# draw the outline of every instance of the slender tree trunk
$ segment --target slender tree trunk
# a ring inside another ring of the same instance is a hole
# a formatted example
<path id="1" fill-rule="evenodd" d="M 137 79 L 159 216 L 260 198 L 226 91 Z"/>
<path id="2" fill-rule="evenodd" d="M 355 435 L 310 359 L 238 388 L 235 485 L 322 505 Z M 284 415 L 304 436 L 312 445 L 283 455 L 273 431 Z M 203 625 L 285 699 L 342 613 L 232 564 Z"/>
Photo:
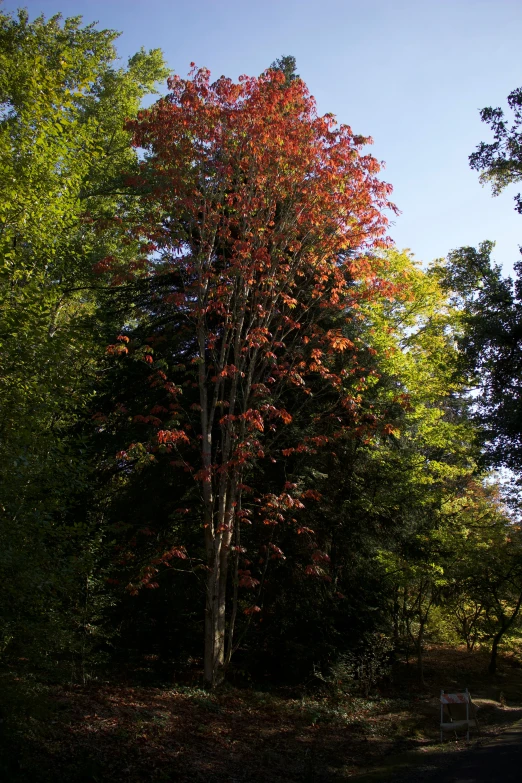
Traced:
<path id="1" fill-rule="evenodd" d="M 233 569 L 233 587 L 232 606 L 228 632 L 226 656 L 225 657 L 225 667 L 228 667 L 233 653 L 234 637 L 235 625 L 237 616 L 238 600 L 238 575 L 239 557 L 240 535 L 240 523 L 238 522 L 235 529 L 235 540 L 236 550 L 232 565 Z M 241 506 L 241 494 L 238 503 L 239 509 Z"/>
<path id="2" fill-rule="evenodd" d="M 229 554 L 228 548 L 222 547 L 220 552 L 216 555 L 214 564 L 209 573 L 207 581 L 207 591 L 205 615 L 204 677 L 206 686 L 211 689 L 216 688 L 223 681 L 225 670 L 226 616 L 227 582 Z"/>
<path id="3" fill-rule="evenodd" d="M 416 647 L 417 647 L 417 664 L 420 683 L 424 685 L 423 651 L 424 626 L 425 625 L 421 623 L 419 630 Z"/>
<path id="4" fill-rule="evenodd" d="M 217 645 L 216 649 L 218 653 L 215 663 L 216 667 L 214 678 L 215 680 L 214 685 L 219 685 L 224 678 L 225 668 L 226 625 L 226 609 L 228 570 L 230 555 L 229 544 L 221 549 L 220 558 L 220 566 L 218 590 L 218 595 L 216 604 L 217 618 Z"/>
<path id="5" fill-rule="evenodd" d="M 502 626 L 501 628 L 493 638 L 490 663 L 488 668 L 489 674 L 495 674 L 497 666 L 497 660 L 498 646 L 503 636 L 511 627 L 519 613 L 522 603 L 522 594 L 520 592 L 517 603 L 510 617 L 508 618 L 501 612 L 500 614 Z"/>
<path id="6" fill-rule="evenodd" d="M 204 679 L 207 688 L 214 689 L 223 681 L 225 665 L 226 611 L 226 598 L 229 552 L 229 548 L 224 546 L 221 540 L 214 548 L 214 562 L 210 565 L 207 581 L 205 619 Z"/>
<path id="7" fill-rule="evenodd" d="M 396 588 L 394 592 L 394 599 L 392 615 L 393 617 L 393 633 L 394 645 L 396 649 L 399 644 L 399 640 L 400 636 L 399 631 L 399 615 L 400 611 L 399 600 L 399 588 Z"/>
<path id="8" fill-rule="evenodd" d="M 491 656 L 488 671 L 491 674 L 495 674 L 497 667 L 497 660 L 498 646 L 502 637 L 504 633 L 504 630 L 502 630 L 493 637 L 493 642 L 491 652 Z"/>
<path id="9" fill-rule="evenodd" d="M 404 625 L 406 633 L 404 634 L 406 642 L 405 657 L 406 655 L 406 665 L 409 666 L 410 660 L 410 640 L 413 640 L 413 635 L 411 631 L 410 618 L 407 603 L 407 589 L 403 587 L 403 605 L 402 610 Z"/>
<path id="10" fill-rule="evenodd" d="M 219 660 L 220 656 L 217 617 L 217 606 L 219 602 L 219 572 L 215 566 L 209 566 L 210 570 L 207 580 L 205 616 L 205 634 L 204 657 L 204 678 L 206 686 L 209 688 L 215 687 L 215 676 L 216 664 Z"/>
<path id="11" fill-rule="evenodd" d="M 216 688 L 223 680 L 225 672 L 226 656 L 226 609 L 228 573 L 234 522 L 234 514 L 237 491 L 237 482 L 233 479 L 231 485 L 223 489 L 226 498 L 220 503 L 221 512 L 218 516 L 218 523 L 211 545 L 207 547 L 208 566 L 209 570 L 207 580 L 205 624 L 204 678 L 206 686 L 211 689 Z"/>

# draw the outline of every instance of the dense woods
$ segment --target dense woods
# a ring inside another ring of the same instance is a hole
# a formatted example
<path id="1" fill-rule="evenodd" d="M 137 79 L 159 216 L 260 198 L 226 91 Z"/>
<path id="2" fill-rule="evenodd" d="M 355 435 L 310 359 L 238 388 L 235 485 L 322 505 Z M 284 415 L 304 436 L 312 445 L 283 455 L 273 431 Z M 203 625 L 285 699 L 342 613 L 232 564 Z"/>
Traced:
<path id="1" fill-rule="evenodd" d="M 116 63 L 115 32 L 84 25 L 80 19 L 30 19 L 21 11 L 16 17 L 0 12 L 0 299 L 0 473 L 0 662 L 9 669 L 22 659 L 41 680 L 87 682 L 102 677 L 178 678 L 214 689 L 225 680 L 238 685 L 344 681 L 367 695 L 399 658 L 411 661 L 422 681 L 424 646 L 432 641 L 490 651 L 490 671 L 495 672 L 498 649 L 519 643 L 522 596 L 522 549 L 517 480 L 522 458 L 522 310 L 521 265 L 512 281 L 490 260 L 494 242 L 448 250 L 447 258 L 422 264 L 393 244 L 391 191 L 364 139 L 329 115 L 320 116 L 292 57 L 283 57 L 259 76 L 212 80 L 207 69 L 194 67 L 186 79 L 169 73 L 160 50 L 138 51 L 123 68 Z M 481 112 L 496 140 L 480 145 L 469 162 L 496 191 L 521 178 L 520 89 L 508 96 L 516 121 L 510 129 L 500 108 Z M 168 76 L 168 92 L 143 109 L 143 97 L 163 88 Z"/>

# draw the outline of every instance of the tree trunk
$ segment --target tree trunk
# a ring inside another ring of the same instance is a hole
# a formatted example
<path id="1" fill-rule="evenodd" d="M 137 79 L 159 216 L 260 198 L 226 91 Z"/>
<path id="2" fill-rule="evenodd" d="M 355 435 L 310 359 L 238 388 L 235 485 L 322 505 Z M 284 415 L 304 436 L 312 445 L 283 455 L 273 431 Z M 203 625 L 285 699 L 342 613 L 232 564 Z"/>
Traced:
<path id="1" fill-rule="evenodd" d="M 394 645 L 396 649 L 398 649 L 400 636 L 399 627 L 400 605 L 399 607 L 399 588 L 396 588 L 394 592 L 393 615 L 393 633 Z"/>
<path id="2" fill-rule="evenodd" d="M 493 642 L 491 652 L 491 656 L 488 671 L 491 674 L 495 674 L 497 666 L 497 660 L 498 646 L 505 630 L 503 630 L 497 634 L 493 638 Z"/>
<path id="3" fill-rule="evenodd" d="M 498 646 L 502 637 L 511 627 L 519 613 L 522 603 L 522 594 L 520 592 L 517 603 L 510 617 L 508 619 L 501 611 L 500 613 L 501 623 L 502 627 L 493 638 L 490 663 L 487 671 L 491 674 L 495 674 L 497 666 L 497 660 Z"/>
<path id="4" fill-rule="evenodd" d="M 419 679 L 421 684 L 424 684 L 423 652 L 424 625 L 422 623 L 421 625 L 418 636 L 416 645 L 417 649 L 417 663 Z"/>
<path id="5" fill-rule="evenodd" d="M 204 680 L 207 688 L 214 689 L 223 681 L 225 672 L 226 622 L 226 607 L 228 572 L 234 523 L 234 512 L 237 494 L 237 483 L 234 479 L 231 485 L 222 489 L 223 499 L 219 504 L 220 510 L 214 535 L 206 529 L 208 575 L 207 579 L 205 619 Z"/>
<path id="6" fill-rule="evenodd" d="M 223 681 L 224 675 L 225 653 L 226 607 L 226 594 L 228 563 L 228 551 L 222 549 L 216 556 L 208 576 L 207 583 L 205 617 L 204 681 L 207 688 L 214 689 Z"/>

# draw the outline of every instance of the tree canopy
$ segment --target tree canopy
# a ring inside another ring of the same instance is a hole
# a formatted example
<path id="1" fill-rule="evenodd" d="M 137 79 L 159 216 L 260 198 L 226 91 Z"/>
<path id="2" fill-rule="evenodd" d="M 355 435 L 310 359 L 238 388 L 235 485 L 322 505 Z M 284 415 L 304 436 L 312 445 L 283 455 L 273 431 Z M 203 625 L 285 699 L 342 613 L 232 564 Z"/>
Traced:
<path id="1" fill-rule="evenodd" d="M 415 652 L 421 678 L 427 639 L 490 645 L 494 671 L 498 647 L 517 632 L 522 595 L 521 546 L 516 507 L 511 507 L 490 468 L 522 464 L 520 393 L 520 280 L 505 279 L 491 260 L 493 242 L 454 250 L 427 268 L 394 246 L 387 230 L 396 208 L 366 139 L 328 115 L 320 116 L 292 56 L 280 56 L 260 76 L 212 81 L 208 69 L 193 66 L 187 78 L 170 75 L 159 50 L 138 51 L 123 68 L 116 64 L 116 32 L 58 16 L 33 20 L 23 11 L 0 15 L 0 162 L 3 197 L 0 206 L 0 472 L 0 572 L 2 576 L 0 654 L 4 663 L 27 657 L 36 670 L 85 681 L 93 672 L 151 657 L 169 673 L 194 666 L 209 689 L 231 676 L 300 682 L 350 661 L 363 672 L 370 651 L 384 659 Z M 498 190 L 519 178 L 519 90 L 509 96 L 516 123 L 509 130 L 500 109 L 482 111 L 496 134 L 494 144 L 482 144 L 470 160 Z M 167 90 L 145 109 L 141 102 L 168 77 Z"/>

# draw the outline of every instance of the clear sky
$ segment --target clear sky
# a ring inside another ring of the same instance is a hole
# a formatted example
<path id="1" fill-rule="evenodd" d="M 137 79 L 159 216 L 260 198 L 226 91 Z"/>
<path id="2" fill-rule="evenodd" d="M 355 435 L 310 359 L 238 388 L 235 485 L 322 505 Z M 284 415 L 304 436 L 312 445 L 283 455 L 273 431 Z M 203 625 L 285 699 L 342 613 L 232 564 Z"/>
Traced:
<path id="1" fill-rule="evenodd" d="M 409 247 L 423 262 L 445 255 L 453 248 L 489 239 L 497 241 L 495 258 L 508 272 L 520 256 L 517 245 L 522 244 L 522 216 L 515 212 L 512 197 L 518 190 L 516 186 L 496 198 L 478 183 L 478 174 L 469 169 L 468 157 L 480 141 L 490 139 L 489 129 L 480 122 L 479 109 L 489 105 L 506 106 L 507 93 L 522 85 L 520 45 L 522 34 L 522 0 L 242 0 L 30 0 L 24 3 L 6 0 L 1 7 L 10 11 L 24 4 L 32 17 L 43 14 L 83 15 L 85 22 L 98 21 L 100 26 L 123 31 L 117 47 L 124 60 L 141 46 L 163 49 L 170 68 L 184 76 L 191 62 L 210 68 L 215 78 L 223 74 L 234 78 L 244 73 L 257 75 L 283 53 L 296 56 L 299 73 L 315 96 L 321 113 L 333 112 L 340 122 L 350 124 L 355 132 L 374 137 L 373 155 L 387 163 L 382 177 L 394 185 L 394 199 L 401 211 L 390 231 L 399 247 Z"/>

